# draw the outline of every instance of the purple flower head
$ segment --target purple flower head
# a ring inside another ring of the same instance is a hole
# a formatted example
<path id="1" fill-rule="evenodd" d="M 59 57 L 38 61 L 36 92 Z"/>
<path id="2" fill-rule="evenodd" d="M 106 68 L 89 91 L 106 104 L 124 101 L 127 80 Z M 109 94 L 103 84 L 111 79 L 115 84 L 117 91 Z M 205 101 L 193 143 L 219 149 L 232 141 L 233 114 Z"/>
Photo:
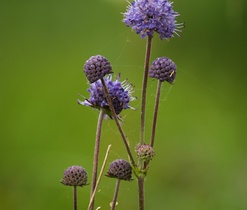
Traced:
<path id="1" fill-rule="evenodd" d="M 104 57 L 100 55 L 96 55 L 89 58 L 84 65 L 84 72 L 87 78 L 90 83 L 93 83 L 99 79 L 102 79 L 106 74 L 110 74 L 113 73 L 112 68 L 109 61 Z"/>
<path id="2" fill-rule="evenodd" d="M 133 87 L 131 83 L 130 85 L 126 80 L 122 82 L 119 81 L 120 77 L 120 73 L 113 82 L 111 74 L 104 78 L 105 82 L 111 98 L 116 114 L 119 115 L 123 109 L 133 108 L 129 105 L 130 101 L 135 100 L 136 98 L 132 96 L 133 90 L 132 92 Z M 90 84 L 90 89 L 89 87 L 88 91 L 90 94 L 90 98 L 83 101 L 78 100 L 78 103 L 82 105 L 89 106 L 96 109 L 104 108 L 105 114 L 105 115 L 110 117 L 110 119 L 112 115 L 107 101 L 101 81 L 102 80 L 99 80 L 94 83 Z"/>
<path id="3" fill-rule="evenodd" d="M 62 184 L 70 186 L 82 186 L 80 187 L 87 185 L 87 173 L 85 169 L 79 166 L 72 166 L 65 170 L 63 178 L 61 181 Z"/>
<path id="4" fill-rule="evenodd" d="M 176 24 L 176 17 L 180 15 L 173 10 L 172 3 L 167 0 L 135 0 L 127 7 L 127 11 L 124 13 L 124 17 L 123 22 L 128 26 L 132 26 L 132 29 L 136 31 L 136 33 L 141 35 L 142 38 L 145 38 L 147 36 L 153 36 L 153 33 L 156 32 L 160 35 L 160 39 L 167 39 L 171 38 L 175 33 L 179 36 L 177 32 L 182 32 L 178 29 L 185 26 L 182 24 Z"/>
<path id="5" fill-rule="evenodd" d="M 138 144 L 135 149 L 136 153 L 137 153 L 137 157 L 140 159 L 147 160 L 152 160 L 153 156 L 154 158 L 155 153 L 153 147 L 147 144 Z"/>
<path id="6" fill-rule="evenodd" d="M 118 159 L 114 161 L 110 164 L 108 171 L 106 175 L 107 176 L 111 178 L 115 178 L 127 181 L 131 181 L 132 171 L 132 169 L 130 163 L 125 160 L 121 159 Z"/>
<path id="7" fill-rule="evenodd" d="M 166 57 L 160 57 L 155 59 L 150 67 L 149 71 L 149 75 L 151 78 L 155 78 L 161 81 L 161 82 L 166 81 L 172 85 L 176 77 L 176 64 L 170 59 Z"/>

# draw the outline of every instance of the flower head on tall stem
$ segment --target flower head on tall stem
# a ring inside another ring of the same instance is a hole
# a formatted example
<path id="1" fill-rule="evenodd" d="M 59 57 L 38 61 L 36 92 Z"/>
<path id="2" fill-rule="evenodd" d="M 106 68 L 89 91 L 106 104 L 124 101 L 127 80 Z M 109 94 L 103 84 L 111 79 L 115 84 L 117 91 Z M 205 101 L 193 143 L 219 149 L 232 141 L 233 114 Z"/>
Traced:
<path id="1" fill-rule="evenodd" d="M 151 78 L 155 78 L 162 82 L 165 81 L 166 81 L 171 84 L 174 82 L 176 75 L 176 64 L 170 59 L 166 57 L 160 57 L 155 59 L 150 67 L 149 71 L 149 75 Z"/>
<path id="2" fill-rule="evenodd" d="M 93 83 L 100 79 L 102 79 L 105 75 L 113 73 L 112 68 L 109 61 L 104 57 L 100 55 L 96 55 L 89 58 L 84 65 L 84 71 L 85 75 L 90 83 Z"/>
<path id="3" fill-rule="evenodd" d="M 170 2 L 167 0 L 135 0 L 127 7 L 127 11 L 124 13 L 124 17 L 123 22 L 128 26 L 132 26 L 132 29 L 136 31 L 136 33 L 141 35 L 142 38 L 145 38 L 147 36 L 153 36 L 153 33 L 156 32 L 160 35 L 160 39 L 168 39 L 172 37 L 176 34 L 179 36 L 177 32 L 181 32 L 180 29 L 184 27 L 184 24 L 177 24 L 176 18 L 180 15 L 173 10 L 172 2 Z"/>
<path id="4" fill-rule="evenodd" d="M 113 82 L 112 77 L 111 75 L 110 75 L 104 78 L 105 83 L 109 92 L 116 114 L 119 115 L 122 111 L 124 109 L 132 108 L 129 103 L 137 98 L 133 97 L 132 98 L 133 89 L 133 85 L 129 84 L 127 80 L 125 80 L 122 82 L 119 81 L 120 77 L 120 73 Z M 112 117 L 112 114 L 110 110 L 109 105 L 106 98 L 101 80 L 99 80 L 94 83 L 89 86 L 91 87 L 87 90 L 90 94 L 90 98 L 83 101 L 78 100 L 78 103 L 82 105 L 89 106 L 95 109 L 98 109 L 103 108 L 106 116 Z"/>
<path id="5" fill-rule="evenodd" d="M 87 173 L 85 169 L 79 166 L 72 166 L 65 170 L 63 178 L 61 181 L 62 184 L 70 186 L 79 186 L 83 187 L 83 186 L 87 185 Z"/>
<path id="6" fill-rule="evenodd" d="M 166 81 L 171 84 L 173 84 L 176 77 L 176 64 L 170 59 L 166 57 L 161 57 L 156 59 L 155 59 L 150 67 L 149 74 L 150 77 L 153 78 L 158 79 L 158 83 L 156 92 L 156 96 L 154 112 L 152 127 L 151 137 L 150 142 L 150 144 L 153 148 L 154 144 L 154 141 L 155 137 L 157 120 L 159 107 L 160 93 L 161 87 L 163 82 Z"/>
<path id="7" fill-rule="evenodd" d="M 121 159 L 117 159 L 110 164 L 108 171 L 106 175 L 107 176 L 111 178 L 115 178 L 117 179 L 115 191 L 112 203 L 110 204 L 111 206 L 111 210 L 114 210 L 117 203 L 117 199 L 119 190 L 120 182 L 122 180 L 129 181 L 133 180 L 131 179 L 132 173 L 132 169 L 130 163 L 125 160 Z"/>
<path id="8" fill-rule="evenodd" d="M 73 194 L 73 198 L 74 210 L 77 210 L 77 186 L 83 187 L 83 186 L 87 185 L 87 173 L 85 169 L 80 166 L 72 166 L 68 168 L 67 168 L 64 173 L 63 179 L 61 181 L 62 184 L 69 186 L 73 186 L 74 193 Z"/>
<path id="9" fill-rule="evenodd" d="M 130 163 L 125 160 L 121 159 L 118 159 L 114 161 L 110 164 L 108 171 L 106 175 L 107 176 L 111 178 L 115 178 L 127 181 L 131 181 L 132 171 L 132 169 Z"/>

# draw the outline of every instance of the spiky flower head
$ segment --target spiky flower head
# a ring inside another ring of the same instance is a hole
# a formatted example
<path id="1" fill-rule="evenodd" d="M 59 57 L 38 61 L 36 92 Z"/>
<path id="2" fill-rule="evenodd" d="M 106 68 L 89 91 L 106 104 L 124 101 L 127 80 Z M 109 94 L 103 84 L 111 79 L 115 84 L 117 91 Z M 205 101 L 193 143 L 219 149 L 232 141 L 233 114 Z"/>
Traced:
<path id="1" fill-rule="evenodd" d="M 132 84 L 129 84 L 127 80 L 126 80 L 122 82 L 119 81 L 120 77 L 120 73 L 113 82 L 112 77 L 113 76 L 109 75 L 107 77 L 103 77 L 105 82 L 111 98 L 116 114 L 119 115 L 123 109 L 133 108 L 129 105 L 130 101 L 135 100 L 136 98 L 132 96 L 133 90 L 132 92 L 133 88 Z M 90 98 L 83 101 L 78 100 L 78 103 L 82 105 L 89 106 L 93 108 L 98 109 L 103 108 L 105 112 L 105 115 L 109 116 L 111 119 L 112 115 L 112 114 L 106 98 L 101 80 L 99 80 L 94 83 L 89 86 L 91 87 L 87 90 L 90 94 Z"/>
<path id="2" fill-rule="evenodd" d="M 149 71 L 149 75 L 151 78 L 155 78 L 161 81 L 161 82 L 166 81 L 171 84 L 173 83 L 176 76 L 176 66 L 174 62 L 170 59 L 165 57 L 160 57 L 156 59 L 155 59 L 150 67 Z"/>
<path id="3" fill-rule="evenodd" d="M 61 181 L 62 184 L 70 186 L 81 186 L 87 185 L 87 173 L 85 169 L 80 166 L 72 166 L 65 170 L 63 178 Z"/>
<path id="4" fill-rule="evenodd" d="M 153 147 L 149 146 L 151 145 L 145 144 L 137 144 L 136 148 L 135 149 L 136 153 L 138 158 L 145 160 L 152 160 L 153 156 L 154 158 L 155 153 Z"/>
<path id="5" fill-rule="evenodd" d="M 114 161 L 110 164 L 108 171 L 106 175 L 107 176 L 111 178 L 115 178 L 127 181 L 129 181 L 131 180 L 132 170 L 130 163 L 125 160 L 121 159 L 118 159 Z"/>
<path id="6" fill-rule="evenodd" d="M 104 57 L 100 55 L 96 55 L 89 58 L 84 65 L 84 72 L 87 78 L 90 83 L 93 83 L 99 79 L 102 79 L 106 74 L 110 74 L 113 73 L 112 68 L 109 61 Z"/>
<path id="7" fill-rule="evenodd" d="M 160 35 L 160 39 L 167 39 L 171 38 L 175 33 L 179 36 L 177 32 L 181 32 L 180 28 L 183 28 L 185 25 L 176 23 L 176 17 L 180 15 L 173 10 L 172 2 L 168 2 L 168 0 L 135 0 L 127 7 L 127 11 L 124 13 L 124 17 L 123 22 L 128 26 L 132 26 L 132 29 L 136 31 L 136 33 L 141 35 L 142 38 L 145 38 L 147 36 L 153 36 L 153 33 L 156 32 Z"/>

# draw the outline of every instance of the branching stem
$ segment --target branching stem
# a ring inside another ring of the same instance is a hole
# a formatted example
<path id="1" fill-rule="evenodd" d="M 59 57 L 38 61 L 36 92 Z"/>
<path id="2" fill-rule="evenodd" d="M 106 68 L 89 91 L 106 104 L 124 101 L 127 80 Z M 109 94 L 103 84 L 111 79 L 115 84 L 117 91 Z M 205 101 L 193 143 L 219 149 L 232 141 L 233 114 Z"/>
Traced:
<path id="1" fill-rule="evenodd" d="M 111 111 L 112 115 L 114 119 L 118 129 L 120 133 L 126 148 L 128 154 L 132 165 L 134 166 L 136 165 L 130 149 L 128 141 L 126 137 L 120 124 L 117 116 L 113 105 L 112 102 L 112 101 L 105 82 L 104 79 L 101 79 L 102 85 L 103 85 L 104 91 L 106 95 L 107 101 L 109 105 L 109 107 Z"/>
<path id="2" fill-rule="evenodd" d="M 139 210 L 144 210 L 144 179 L 141 175 L 139 178 L 138 176 L 138 186 L 139 192 L 138 190 L 139 194 L 138 192 L 139 196 Z"/>

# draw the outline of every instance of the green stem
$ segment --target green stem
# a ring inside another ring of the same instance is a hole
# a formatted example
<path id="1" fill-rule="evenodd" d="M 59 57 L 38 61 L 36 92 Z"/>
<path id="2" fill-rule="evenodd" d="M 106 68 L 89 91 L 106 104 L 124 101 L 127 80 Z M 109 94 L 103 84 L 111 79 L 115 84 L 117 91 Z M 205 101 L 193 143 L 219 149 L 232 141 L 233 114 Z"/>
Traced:
<path id="1" fill-rule="evenodd" d="M 92 176 L 91 193 L 91 197 L 95 189 L 97 178 L 98 165 L 99 153 L 100 146 L 101 132 L 103 119 L 104 111 L 101 107 L 98 119 L 97 129 L 96 134 L 96 138 L 94 152 L 94 156 L 93 169 Z M 93 210 L 94 208 L 94 197 L 93 199 L 90 208 L 90 210 Z"/>
<path id="2" fill-rule="evenodd" d="M 146 105 L 146 98 L 147 86 L 148 74 L 149 66 L 151 51 L 151 46 L 152 36 L 148 36 L 146 46 L 146 53 L 145 57 L 144 72 L 143 76 L 142 91 L 142 95 L 141 100 L 142 98 L 141 117 L 141 122 L 140 139 L 140 144 L 142 144 L 144 143 L 144 139 L 145 123 Z"/>
<path id="3" fill-rule="evenodd" d="M 138 176 L 138 185 L 139 193 L 138 191 L 139 199 L 139 210 L 144 210 L 144 177 L 140 176 L 139 178 Z"/>
<path id="4" fill-rule="evenodd" d="M 156 131 L 157 120 L 159 107 L 160 95 L 160 94 L 162 83 L 159 79 L 158 82 L 156 91 L 156 95 L 154 111 L 152 127 L 152 131 L 150 141 L 150 146 L 153 147 L 154 147 L 154 143 Z M 148 160 L 144 162 L 144 168 L 142 169 L 147 170 L 150 161 Z"/>
<path id="5" fill-rule="evenodd" d="M 74 186 L 74 197 L 73 195 L 74 199 L 74 210 L 77 210 L 77 186 Z"/>
<path id="6" fill-rule="evenodd" d="M 141 106 L 141 119 L 140 138 L 140 144 L 143 144 L 144 142 L 145 121 L 146 109 L 146 99 L 147 87 L 148 75 L 150 59 L 151 51 L 152 36 L 148 36 L 146 44 L 146 50 L 145 59 L 144 70 L 142 86 L 142 92 L 141 101 L 142 99 Z M 139 210 L 144 210 L 144 178 L 141 174 L 141 176 L 138 176 L 138 185 L 139 203 Z M 140 168 L 142 171 L 143 167 L 141 163 L 142 161 L 139 160 L 138 163 L 139 168 Z"/>
<path id="7" fill-rule="evenodd" d="M 111 210 L 114 210 L 117 202 L 117 199 L 119 190 L 120 182 L 122 180 L 118 179 L 117 180 L 115 190 L 115 191 L 112 203 Z"/>
<path id="8" fill-rule="evenodd" d="M 153 120 L 152 129 L 150 144 L 153 148 L 154 145 L 154 141 L 156 132 L 156 129 L 157 119 L 159 106 L 160 92 L 162 84 L 162 83 L 159 79 L 158 81 L 156 93 L 156 98 L 154 112 Z"/>
<path id="9" fill-rule="evenodd" d="M 101 171 L 100 171 L 98 179 L 96 183 L 95 188 L 91 196 L 89 204 L 87 210 L 90 210 L 92 203 L 92 202 L 94 199 L 96 191 L 102 177 L 103 173 L 106 163 L 109 153 L 109 152 L 111 145 L 108 145 L 108 146 L 105 156 L 101 169 Z"/>
<path id="10" fill-rule="evenodd" d="M 111 113 L 114 119 L 118 129 L 121 135 L 126 148 L 128 154 L 132 165 L 134 166 L 136 165 L 130 149 L 127 138 L 126 137 L 120 124 L 117 116 L 113 105 L 107 88 L 105 83 L 104 79 L 101 79 L 102 84 L 104 89 L 105 95 L 106 93 L 107 102 L 108 102 Z"/>

